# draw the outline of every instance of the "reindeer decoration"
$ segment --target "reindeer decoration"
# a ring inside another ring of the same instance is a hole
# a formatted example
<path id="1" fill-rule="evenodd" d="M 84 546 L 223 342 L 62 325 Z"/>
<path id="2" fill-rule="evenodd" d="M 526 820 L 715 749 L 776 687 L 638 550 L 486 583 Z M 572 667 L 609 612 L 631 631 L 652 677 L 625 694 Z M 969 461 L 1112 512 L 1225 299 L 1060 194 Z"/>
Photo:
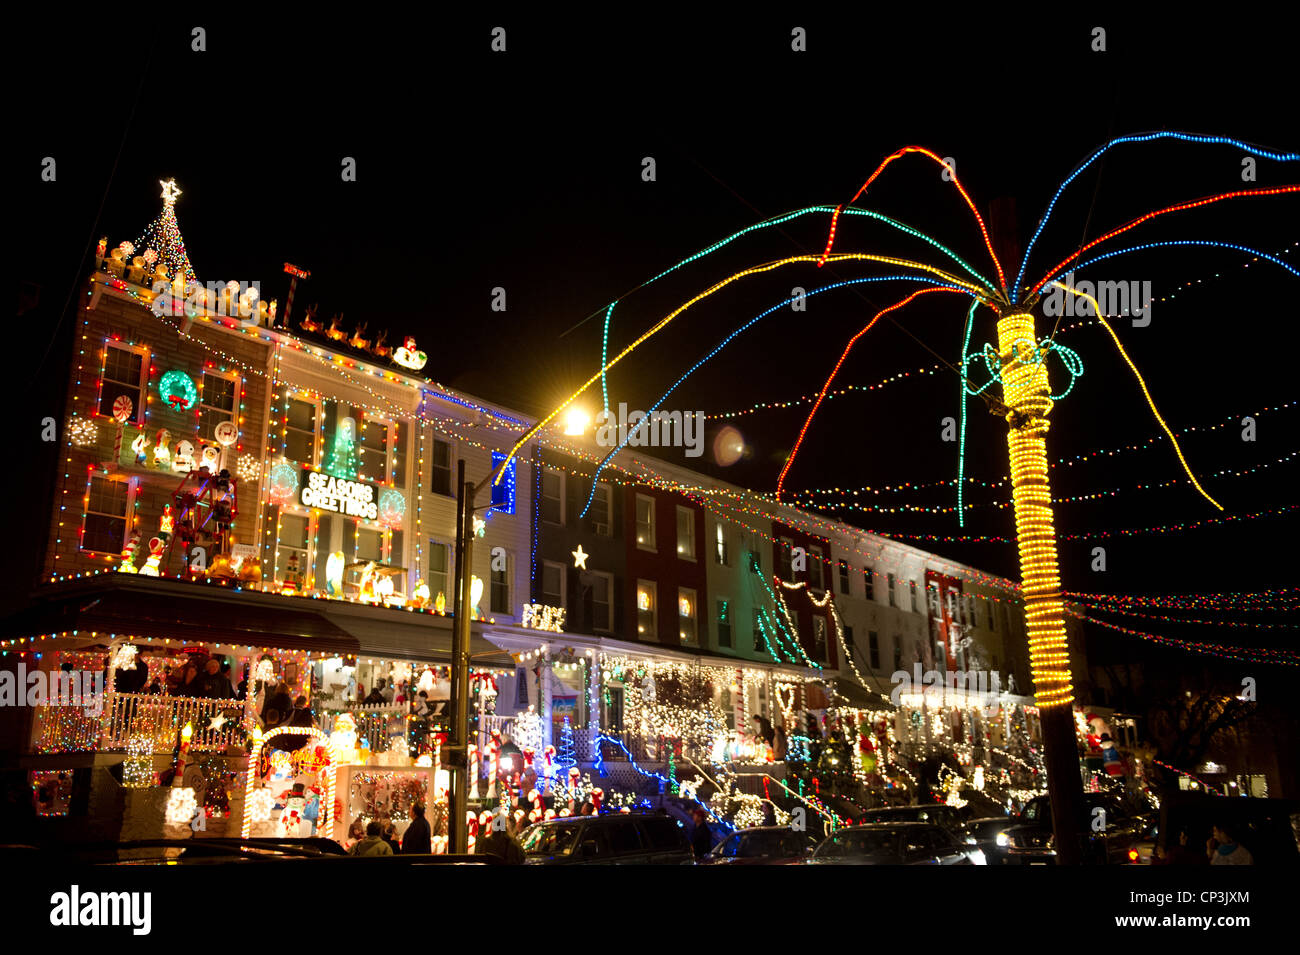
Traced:
<path id="1" fill-rule="evenodd" d="M 391 352 L 391 347 L 386 344 L 387 334 L 387 330 L 381 332 L 371 348 L 372 353 L 378 357 L 383 358 L 388 356 Z"/>
<path id="2" fill-rule="evenodd" d="M 313 304 L 306 309 L 306 316 L 300 321 L 300 327 L 306 331 L 318 333 L 322 331 L 322 323 L 316 317 L 317 304 Z"/>
<path id="3" fill-rule="evenodd" d="M 357 327 L 353 335 L 349 340 L 349 344 L 353 347 L 360 350 L 364 350 L 368 349 L 370 342 L 364 337 L 367 323 L 362 321 Z"/>
<path id="4" fill-rule="evenodd" d="M 337 313 L 331 320 L 331 324 L 326 333 L 329 338 L 336 341 L 343 341 L 346 337 L 346 333 L 339 325 L 344 313 Z"/>

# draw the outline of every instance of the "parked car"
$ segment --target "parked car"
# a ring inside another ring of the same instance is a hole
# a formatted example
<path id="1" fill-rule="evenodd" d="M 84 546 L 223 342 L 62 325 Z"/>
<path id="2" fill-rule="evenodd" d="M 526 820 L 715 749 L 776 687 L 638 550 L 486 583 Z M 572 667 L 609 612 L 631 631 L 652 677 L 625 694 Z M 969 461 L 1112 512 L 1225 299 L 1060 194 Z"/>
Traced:
<path id="1" fill-rule="evenodd" d="M 980 848 L 962 842 L 944 827 L 935 824 L 916 822 L 884 823 L 841 828 L 821 843 L 808 860 L 808 864 L 887 865 L 983 865 L 987 862 Z"/>
<path id="2" fill-rule="evenodd" d="M 1083 862 L 1091 864 L 1126 864 L 1137 860 L 1129 855 L 1150 828 L 1153 813 L 1141 810 L 1115 795 L 1098 793 L 1084 793 L 1084 816 L 1079 820 L 1080 831 L 1087 836 Z M 1005 865 L 1051 865 L 1057 862 L 1050 798 L 1043 794 L 1028 801 L 1020 814 L 997 837 L 1005 852 Z M 1097 824 L 1104 811 L 1104 825 Z"/>
<path id="3" fill-rule="evenodd" d="M 867 811 L 861 819 L 861 824 L 874 824 L 916 822 L 939 825 L 954 833 L 961 833 L 967 814 L 959 808 L 942 804 L 926 804 L 911 806 L 883 807 Z"/>
<path id="4" fill-rule="evenodd" d="M 653 865 L 668 864 L 685 865 L 694 864 L 694 855 L 685 827 L 680 821 L 663 814 L 647 815 L 616 813 L 603 815 L 558 818 L 535 824 L 521 835 L 520 843 L 524 851 L 526 864 L 630 864 Z"/>
<path id="5" fill-rule="evenodd" d="M 817 838 L 806 832 L 798 832 L 786 827 L 756 827 L 737 831 L 722 841 L 700 860 L 700 864 L 763 865 L 795 864 L 802 863 L 817 845 Z"/>
<path id="6" fill-rule="evenodd" d="M 1006 840 L 999 841 L 999 838 L 1015 820 L 1004 815 L 977 818 L 967 821 L 963 827 L 961 834 L 967 844 L 974 845 L 983 851 L 988 865 L 998 865 L 1005 864 Z"/>

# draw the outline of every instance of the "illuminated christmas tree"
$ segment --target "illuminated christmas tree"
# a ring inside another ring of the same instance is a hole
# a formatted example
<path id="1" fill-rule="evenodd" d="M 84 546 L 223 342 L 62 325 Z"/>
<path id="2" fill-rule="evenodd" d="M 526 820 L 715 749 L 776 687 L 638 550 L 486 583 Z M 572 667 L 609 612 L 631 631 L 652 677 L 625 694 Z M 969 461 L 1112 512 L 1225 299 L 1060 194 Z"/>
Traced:
<path id="1" fill-rule="evenodd" d="M 357 464 L 355 452 L 356 432 L 356 423 L 352 417 L 343 417 L 339 422 L 335 435 L 330 457 L 325 469 L 327 473 L 339 478 L 355 479 L 357 475 Z"/>
<path id="2" fill-rule="evenodd" d="M 560 743 L 557 749 L 557 765 L 560 770 L 560 778 L 567 781 L 568 769 L 575 766 L 577 762 L 575 757 L 573 733 L 569 718 L 565 715 L 561 733 Z"/>
<path id="3" fill-rule="evenodd" d="M 198 282 L 197 277 L 189 260 L 174 210 L 175 201 L 181 193 L 177 188 L 174 179 L 159 182 L 162 187 L 163 212 L 146 227 L 143 234 L 134 244 L 136 249 L 152 250 L 166 267 L 168 274 L 173 280 L 182 275 L 185 282 Z"/>

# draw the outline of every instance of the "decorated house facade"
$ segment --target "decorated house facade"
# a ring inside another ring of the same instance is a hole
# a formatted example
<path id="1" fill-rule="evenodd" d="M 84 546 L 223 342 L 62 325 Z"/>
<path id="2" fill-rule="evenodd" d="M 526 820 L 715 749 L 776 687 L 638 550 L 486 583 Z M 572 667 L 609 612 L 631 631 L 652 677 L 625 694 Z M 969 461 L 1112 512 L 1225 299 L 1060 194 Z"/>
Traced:
<path id="1" fill-rule="evenodd" d="M 733 825 L 754 820 L 766 800 L 783 811 L 801 800 L 832 822 L 841 818 L 817 794 L 833 775 L 856 798 L 916 798 L 921 785 L 997 789 L 997 800 L 1034 791 L 1042 777 L 1016 584 L 696 473 L 671 458 L 627 449 L 601 472 L 596 436 L 545 429 L 511 455 L 530 418 L 427 379 L 419 345 L 317 317 L 315 305 L 290 315 L 238 284 L 196 287 L 189 261 L 101 244 L 80 302 L 43 572 L 28 609 L 4 624 L 4 666 L 26 672 L 103 674 L 102 707 L 61 698 L 23 709 L 14 738 L 43 813 L 104 835 L 193 832 L 194 808 L 167 788 L 188 791 L 214 831 L 332 833 L 385 805 L 394 819 L 408 819 L 411 803 L 445 798 L 441 743 L 446 726 L 455 569 L 457 466 L 475 483 L 502 467 L 491 504 L 474 523 L 471 646 L 475 797 L 490 804 L 532 772 L 538 789 L 632 802 L 655 790 L 700 800 Z M 311 758 L 275 758 L 289 707 L 312 727 Z M 309 823 L 287 801 L 298 788 L 335 801 Z M 922 672 L 981 672 L 986 683 L 923 687 Z M 950 769 L 925 781 L 916 766 L 943 757 Z M 919 685 L 899 687 L 899 671 Z"/>

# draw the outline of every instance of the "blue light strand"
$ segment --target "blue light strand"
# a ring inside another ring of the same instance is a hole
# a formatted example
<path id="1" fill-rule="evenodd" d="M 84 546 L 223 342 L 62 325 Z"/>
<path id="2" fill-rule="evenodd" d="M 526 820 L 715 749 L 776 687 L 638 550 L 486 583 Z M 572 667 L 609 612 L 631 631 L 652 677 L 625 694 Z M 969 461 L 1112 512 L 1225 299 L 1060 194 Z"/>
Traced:
<path id="1" fill-rule="evenodd" d="M 967 379 L 967 360 L 969 344 L 973 328 L 974 313 L 980 303 L 976 300 L 972 304 L 967 317 L 961 352 L 962 366 L 960 381 L 961 394 L 960 399 L 959 449 L 957 495 L 957 500 L 959 527 L 964 527 L 963 489 L 964 481 L 964 456 L 966 429 L 967 398 L 969 387 Z"/>
<path id="2" fill-rule="evenodd" d="M 803 215 L 816 212 L 835 213 L 838 208 L 841 215 L 857 215 L 875 219 L 923 240 L 945 253 L 987 289 L 994 285 L 959 256 L 936 240 L 915 228 L 871 210 L 851 207 L 841 209 L 837 206 L 818 205 L 804 208 L 751 225 L 686 258 L 642 283 L 633 292 L 645 287 L 681 268 L 723 247 L 733 241 L 753 231 L 781 224 Z M 604 409 L 608 416 L 609 406 L 606 378 L 606 367 L 608 363 L 608 344 L 612 313 L 617 303 L 623 299 L 617 299 L 607 307 L 604 321 L 601 358 L 602 362 L 601 380 Z"/>
<path id="3" fill-rule="evenodd" d="M 596 739 L 596 758 L 594 766 L 600 778 L 609 778 L 604 768 L 603 751 L 600 743 L 608 742 L 618 747 L 624 753 L 630 766 L 640 775 L 657 780 L 663 784 L 672 784 L 669 778 L 655 772 L 643 769 L 632 756 L 624 743 L 620 740 L 602 733 L 598 733 Z M 714 813 L 712 809 L 697 798 L 692 797 L 692 801 L 701 807 L 707 815 L 729 830 L 734 831 L 734 826 Z"/>
<path id="4" fill-rule="evenodd" d="M 1151 141 L 1157 139 L 1172 138 L 1182 141 L 1206 144 L 1231 144 L 1254 155 L 1282 162 L 1300 161 L 1300 153 L 1276 153 L 1256 147 L 1230 137 L 1208 136 L 1169 131 L 1115 138 L 1098 149 L 1061 183 L 1047 208 L 1026 248 L 1015 282 L 1011 290 L 1013 298 L 1018 298 L 1024 273 L 1033 247 L 1046 225 L 1060 196 L 1073 180 L 1109 149 L 1122 143 Z"/>
<path id="5" fill-rule="evenodd" d="M 1286 262 L 1270 254 L 1248 247 L 1231 243 L 1208 240 L 1169 240 L 1148 243 L 1108 252 L 1080 263 L 1053 277 L 1052 282 L 1059 281 L 1063 276 L 1089 265 L 1117 255 L 1158 247 L 1175 246 L 1195 246 L 1224 248 L 1248 253 L 1278 265 L 1300 278 L 1300 271 Z"/>
<path id="6" fill-rule="evenodd" d="M 791 296 L 752 318 L 734 330 L 688 370 L 666 391 L 647 412 L 647 418 L 655 413 L 661 405 L 686 379 L 739 335 L 765 317 L 795 301 Z M 964 293 L 974 296 L 970 290 L 946 284 L 937 280 L 915 275 L 894 275 L 859 278 L 834 283 L 805 292 L 804 299 L 809 298 L 819 293 L 847 286 L 871 282 L 899 280 L 919 282 Z M 594 498 L 595 483 L 612 458 L 625 447 L 639 428 L 628 428 L 628 433 L 617 446 L 606 455 L 599 464 L 592 479 L 592 487 L 580 516 L 585 518 Z"/>

